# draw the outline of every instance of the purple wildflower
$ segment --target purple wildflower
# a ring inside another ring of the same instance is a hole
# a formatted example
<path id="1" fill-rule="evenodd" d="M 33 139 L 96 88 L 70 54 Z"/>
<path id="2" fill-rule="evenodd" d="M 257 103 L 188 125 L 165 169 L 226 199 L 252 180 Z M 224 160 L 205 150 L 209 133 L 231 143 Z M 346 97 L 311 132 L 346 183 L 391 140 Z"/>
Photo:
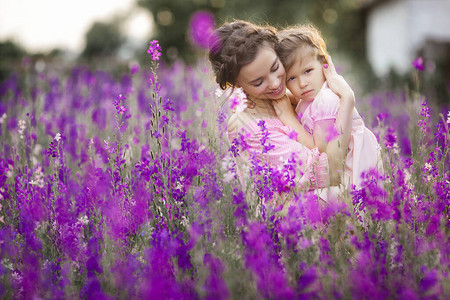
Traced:
<path id="1" fill-rule="evenodd" d="M 268 131 L 266 125 L 265 127 L 265 122 L 264 120 L 260 120 L 258 123 L 258 127 L 259 126 L 262 133 L 262 136 L 260 141 L 262 146 L 263 146 L 262 153 L 266 153 L 274 148 L 274 145 L 268 144 L 266 144 L 266 143 L 270 134 Z"/>
<path id="2" fill-rule="evenodd" d="M 245 257 L 246 267 L 250 269 L 255 275 L 257 278 L 258 291 L 263 298 L 276 299 L 290 299 L 294 298 L 293 290 L 286 279 L 286 275 L 276 255 L 274 244 L 264 223 L 253 223 L 248 225 L 248 231 L 242 233 L 242 239 L 245 246 Z"/>
<path id="3" fill-rule="evenodd" d="M 386 132 L 386 134 L 384 140 L 384 144 L 387 149 L 393 149 L 394 147 L 394 145 L 397 141 L 397 137 L 393 128 L 389 126 Z"/>
<path id="4" fill-rule="evenodd" d="M 412 63 L 412 66 L 419 71 L 423 71 L 424 69 L 424 61 L 422 57 L 421 56 L 417 57 Z"/>
<path id="5" fill-rule="evenodd" d="M 214 16 L 210 12 L 202 11 L 198 11 L 193 14 L 189 25 L 190 27 L 190 37 L 194 44 L 195 45 L 201 48 L 206 49 L 208 48 L 210 38 L 215 29 Z"/>
<path id="6" fill-rule="evenodd" d="M 147 51 L 147 53 L 151 55 L 153 61 L 158 60 L 159 60 L 160 56 L 161 56 L 161 52 L 160 52 L 162 49 L 159 44 L 159 41 L 157 40 L 152 40 L 150 43 L 150 45 Z"/>
<path id="7" fill-rule="evenodd" d="M 204 255 L 203 263 L 208 267 L 209 271 L 209 276 L 206 278 L 204 288 L 206 291 L 205 299 L 229 299 L 230 295 L 228 288 L 225 281 L 223 280 L 222 275 L 224 271 L 224 267 L 219 259 L 208 253 Z"/>
<path id="8" fill-rule="evenodd" d="M 172 99 L 171 101 L 168 97 L 163 104 L 163 109 L 166 111 L 174 111 L 173 104 Z"/>
<path id="9" fill-rule="evenodd" d="M 121 94 L 119 94 L 116 98 L 113 103 L 116 109 L 118 115 L 119 115 L 123 116 L 127 109 L 122 103 L 125 99 L 126 101 L 126 96 Z M 127 119 L 132 116 L 130 115 L 126 115 L 125 118 L 127 118 Z"/>

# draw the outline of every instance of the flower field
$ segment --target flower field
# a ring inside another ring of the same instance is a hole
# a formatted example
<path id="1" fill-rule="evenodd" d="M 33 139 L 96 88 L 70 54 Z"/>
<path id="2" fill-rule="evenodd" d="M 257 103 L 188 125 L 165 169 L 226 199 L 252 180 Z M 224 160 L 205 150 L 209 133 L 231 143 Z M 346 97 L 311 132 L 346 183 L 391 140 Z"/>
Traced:
<path id="1" fill-rule="evenodd" d="M 224 96 L 216 97 L 216 87 L 206 60 L 190 67 L 178 62 L 169 67 L 157 64 L 160 50 L 154 43 L 149 51 L 150 70 L 131 65 L 119 75 L 82 66 L 69 67 L 49 65 L 39 73 L 28 60 L 0 87 L 0 297 L 6 299 L 134 299 L 444 299 L 450 297 L 449 143 L 448 112 L 433 108 L 414 86 L 406 92 L 380 92 L 364 99 L 357 99 L 357 107 L 381 143 L 385 174 L 370 172 L 364 174 L 363 189 L 343 191 L 346 201 L 333 201 L 321 207 L 314 195 L 295 188 L 296 162 L 292 160 L 276 169 L 256 159 L 249 161 L 249 173 L 242 185 L 238 180 L 235 159 L 245 153 L 245 136 L 228 143 L 225 132 L 229 104 L 219 109 Z M 281 195 L 292 202 L 284 208 L 275 204 Z M 270 140 L 263 139 L 264 150 L 270 151 Z"/>

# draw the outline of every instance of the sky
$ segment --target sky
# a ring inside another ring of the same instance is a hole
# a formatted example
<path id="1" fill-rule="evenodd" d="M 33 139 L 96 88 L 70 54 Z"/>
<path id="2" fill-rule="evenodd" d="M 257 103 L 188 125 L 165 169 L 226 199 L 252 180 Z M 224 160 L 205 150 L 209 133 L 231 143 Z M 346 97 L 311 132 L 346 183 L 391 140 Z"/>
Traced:
<path id="1" fill-rule="evenodd" d="M 152 28 L 152 18 L 150 13 L 143 9 L 138 9 L 135 5 L 136 0 L 0 0 L 0 41 L 11 39 L 21 45 L 28 51 L 35 52 L 45 52 L 57 48 L 81 53 L 84 47 L 84 36 L 94 21 L 109 21 L 113 15 L 129 15 L 124 27 L 125 33 L 135 39 L 148 39 Z"/>

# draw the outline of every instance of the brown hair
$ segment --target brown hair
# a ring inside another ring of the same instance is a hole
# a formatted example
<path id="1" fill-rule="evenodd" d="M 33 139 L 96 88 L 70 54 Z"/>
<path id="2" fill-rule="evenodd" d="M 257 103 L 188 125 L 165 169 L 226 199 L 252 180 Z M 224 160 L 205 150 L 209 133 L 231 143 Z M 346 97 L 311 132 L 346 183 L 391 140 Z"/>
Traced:
<path id="1" fill-rule="evenodd" d="M 279 32 L 278 35 L 279 42 L 276 50 L 278 55 L 286 70 L 290 69 L 294 63 L 298 49 L 304 45 L 310 46 L 317 56 L 317 59 L 323 63 L 327 62 L 328 53 L 326 49 L 326 45 L 324 39 L 323 39 L 319 30 L 311 24 L 306 24 L 304 25 L 289 27 Z"/>
<path id="2" fill-rule="evenodd" d="M 252 62 L 255 58 L 260 48 L 266 44 L 275 49 L 278 42 L 275 28 L 268 26 L 260 26 L 241 20 L 236 21 L 224 24 L 215 30 L 210 40 L 209 57 L 216 80 L 222 89 L 226 89 L 229 86 L 235 86 L 236 80 L 242 67 Z"/>

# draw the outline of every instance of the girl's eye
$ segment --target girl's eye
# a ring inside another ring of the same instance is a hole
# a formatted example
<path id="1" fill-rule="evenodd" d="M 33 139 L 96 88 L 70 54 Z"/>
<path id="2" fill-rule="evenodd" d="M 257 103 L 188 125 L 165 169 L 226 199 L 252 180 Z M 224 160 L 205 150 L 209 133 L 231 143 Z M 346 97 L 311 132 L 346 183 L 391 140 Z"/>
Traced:
<path id="1" fill-rule="evenodd" d="M 313 69 L 308 69 L 304 72 L 307 74 L 310 73 Z"/>
<path id="2" fill-rule="evenodd" d="M 293 77 L 289 77 L 287 81 L 291 81 L 295 79 L 295 76 L 291 76 Z"/>

